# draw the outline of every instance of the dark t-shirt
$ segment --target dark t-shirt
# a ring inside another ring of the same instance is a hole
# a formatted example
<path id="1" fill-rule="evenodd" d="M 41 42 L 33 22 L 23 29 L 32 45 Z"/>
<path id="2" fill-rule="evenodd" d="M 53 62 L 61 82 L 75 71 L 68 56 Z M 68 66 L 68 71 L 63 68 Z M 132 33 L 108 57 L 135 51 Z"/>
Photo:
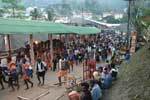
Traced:
<path id="1" fill-rule="evenodd" d="M 89 91 L 81 93 L 81 100 L 92 100 L 91 92 Z"/>
<path id="2" fill-rule="evenodd" d="M 0 77 L 2 74 L 2 67 L 0 65 Z"/>

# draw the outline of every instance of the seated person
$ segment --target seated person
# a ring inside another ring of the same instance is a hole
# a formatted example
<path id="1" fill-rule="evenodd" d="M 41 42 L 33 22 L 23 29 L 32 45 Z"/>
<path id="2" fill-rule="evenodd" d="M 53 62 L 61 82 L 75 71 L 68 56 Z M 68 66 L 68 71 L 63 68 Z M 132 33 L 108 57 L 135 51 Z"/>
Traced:
<path id="1" fill-rule="evenodd" d="M 83 83 L 81 83 L 82 90 L 80 98 L 80 100 L 92 100 L 91 92 L 89 90 L 89 84 L 85 82 Z"/>
<path id="2" fill-rule="evenodd" d="M 112 63 L 111 66 L 112 69 L 111 69 L 110 73 L 112 77 L 113 80 L 116 80 L 117 79 L 118 69 L 114 66 L 116 65 Z"/>
<path id="3" fill-rule="evenodd" d="M 80 97 L 78 92 L 74 91 L 73 91 L 69 93 L 69 99 L 72 100 L 80 100 Z M 85 99 L 84 98 L 84 100 L 85 100 Z"/>
<path id="4" fill-rule="evenodd" d="M 110 73 L 109 72 L 107 67 L 105 67 L 102 74 L 102 88 L 107 89 L 111 87 L 112 83 L 112 77 Z"/>
<path id="5" fill-rule="evenodd" d="M 98 84 L 96 80 L 91 80 L 91 90 L 92 100 L 100 100 L 102 96 L 102 91 Z"/>
<path id="6" fill-rule="evenodd" d="M 93 72 L 93 79 L 98 82 L 97 83 L 101 89 L 102 87 L 101 79 L 101 75 L 98 71 L 94 71 L 96 72 Z"/>

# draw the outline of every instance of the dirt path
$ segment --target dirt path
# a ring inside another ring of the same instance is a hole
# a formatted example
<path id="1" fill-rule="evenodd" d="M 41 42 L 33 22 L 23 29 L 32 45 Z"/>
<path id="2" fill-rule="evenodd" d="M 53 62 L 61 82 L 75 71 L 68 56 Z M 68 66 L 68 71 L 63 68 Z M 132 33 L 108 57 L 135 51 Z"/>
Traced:
<path id="1" fill-rule="evenodd" d="M 10 89 L 8 87 L 6 83 L 5 86 L 5 90 L 0 91 L 0 100 L 10 100 L 11 97 L 11 100 L 17 100 L 17 96 L 22 96 L 28 98 L 32 98 L 30 99 L 34 98 L 47 91 L 51 92 L 50 93 L 42 98 L 41 100 L 54 100 L 59 97 L 62 96 L 59 100 L 68 100 L 68 96 L 67 98 L 66 93 L 65 85 L 61 86 L 62 87 L 54 86 L 53 84 L 58 82 L 57 77 L 57 72 L 48 71 L 46 75 L 46 81 L 44 86 L 37 86 L 38 81 L 37 80 L 35 73 L 33 78 L 34 86 L 35 87 L 28 89 L 30 90 L 24 90 L 25 88 L 25 86 L 22 79 L 20 81 L 20 89 L 13 92 L 9 92 Z M 82 77 L 82 63 L 81 65 L 75 66 L 74 67 L 74 71 L 70 73 L 75 76 L 78 77 Z"/>

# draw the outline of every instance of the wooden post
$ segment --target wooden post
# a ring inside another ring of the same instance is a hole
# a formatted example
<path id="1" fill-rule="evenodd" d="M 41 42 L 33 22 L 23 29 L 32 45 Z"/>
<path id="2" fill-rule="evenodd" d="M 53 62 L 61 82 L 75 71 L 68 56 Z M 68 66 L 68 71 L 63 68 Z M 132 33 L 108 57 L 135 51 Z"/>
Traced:
<path id="1" fill-rule="evenodd" d="M 30 51 L 31 63 L 33 67 L 35 63 L 34 51 L 33 48 L 33 36 L 34 35 L 30 34 Z"/>
<path id="2" fill-rule="evenodd" d="M 85 80 L 85 74 L 84 76 L 85 69 L 85 65 L 83 61 L 83 80 Z"/>
<path id="3" fill-rule="evenodd" d="M 51 59 L 50 63 L 52 64 L 53 56 L 53 41 L 52 34 L 48 34 L 48 36 L 50 43 L 50 59 Z"/>
<path id="4" fill-rule="evenodd" d="M 59 34 L 59 38 L 61 42 L 62 39 L 61 34 Z"/>
<path id="5" fill-rule="evenodd" d="M 62 48 L 59 48 L 59 55 L 62 56 Z M 60 42 L 62 42 L 62 35 L 60 33 L 59 36 Z M 61 47 L 62 47 L 62 46 L 61 45 Z"/>
<path id="6" fill-rule="evenodd" d="M 7 34 L 7 38 L 8 48 L 8 54 L 10 58 L 11 56 L 11 45 L 10 42 L 11 44 L 10 40 L 10 36 L 11 35 Z"/>
<path id="7" fill-rule="evenodd" d="M 10 35 L 8 33 L 5 38 L 5 47 L 7 51 L 8 49 L 8 56 L 11 57 L 11 46 Z"/>

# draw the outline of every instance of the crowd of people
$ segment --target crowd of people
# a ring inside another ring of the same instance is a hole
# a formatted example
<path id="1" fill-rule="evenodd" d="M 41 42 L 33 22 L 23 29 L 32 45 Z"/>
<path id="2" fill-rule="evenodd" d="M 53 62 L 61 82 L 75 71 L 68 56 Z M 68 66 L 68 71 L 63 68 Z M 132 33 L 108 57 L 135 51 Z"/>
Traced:
<path id="1" fill-rule="evenodd" d="M 2 63 L 0 61 L 0 82 L 2 89 L 1 87 L 2 91 L 4 88 L 5 90 L 4 83 L 8 84 L 8 87 L 10 87 L 12 92 L 13 90 L 14 92 L 15 88 L 16 86 L 18 90 L 20 88 L 19 79 L 23 79 L 26 86 L 25 90 L 29 89 L 29 84 L 28 86 L 29 82 L 31 84 L 31 88 L 33 87 L 34 83 L 32 82 L 33 74 L 34 69 L 33 69 L 31 65 L 31 61 L 29 57 L 26 55 L 20 55 L 20 52 L 18 56 L 17 54 L 16 60 L 15 60 L 10 57 L 8 57 L 6 61 L 8 62 Z M 45 62 L 39 57 L 40 58 L 37 58 L 35 66 L 35 69 L 38 81 L 39 81 L 38 85 L 44 85 L 45 79 L 45 74 L 47 70 L 47 66 Z M 41 84 L 41 79 L 40 79 L 42 76 L 42 82 Z"/>
<path id="2" fill-rule="evenodd" d="M 89 69 L 89 77 L 88 82 L 86 81 L 81 82 L 80 84 L 82 88 L 82 93 L 80 90 L 80 94 L 79 96 L 78 92 L 73 91 L 69 94 L 70 100 L 101 100 L 102 96 L 103 96 L 103 92 L 105 89 L 109 89 L 112 85 L 112 82 L 116 80 L 117 78 L 118 72 L 118 68 L 122 61 L 131 59 L 130 58 L 130 54 L 128 49 L 127 49 L 124 41 L 122 41 L 121 37 L 113 34 L 101 34 L 96 41 L 89 42 L 89 44 L 86 44 L 83 51 L 85 51 L 83 55 L 84 55 L 84 59 L 87 59 L 87 62 L 86 62 Z M 91 68 L 92 70 L 94 65 L 95 69 L 91 74 L 90 69 Z M 92 63 L 93 58 L 95 61 L 95 62 L 93 61 Z M 80 51 L 80 50 L 81 49 L 77 50 Z M 93 77 L 90 77 L 91 76 Z"/>
<path id="3" fill-rule="evenodd" d="M 34 86 L 34 82 L 32 81 L 33 75 L 33 71 L 35 71 L 38 81 L 38 85 L 44 85 L 45 81 L 45 75 L 47 70 L 50 69 L 53 71 L 58 71 L 57 77 L 58 77 L 59 84 L 61 87 L 62 83 L 62 82 L 61 78 L 66 76 L 66 75 L 72 71 L 74 71 L 74 66 L 86 61 L 87 66 L 91 66 L 89 62 L 91 61 L 89 60 L 93 60 L 95 61 L 94 68 L 95 66 L 94 72 L 89 75 L 91 79 L 90 84 L 86 82 L 81 83 L 83 90 L 80 96 L 81 100 L 98 100 L 102 97 L 102 93 L 103 89 L 108 89 L 112 86 L 112 81 L 117 79 L 117 76 L 118 70 L 116 66 L 121 63 L 122 59 L 127 59 L 127 61 L 130 57 L 129 50 L 126 49 L 125 43 L 126 42 L 122 41 L 121 36 L 115 34 L 107 33 L 104 32 L 96 36 L 96 38 L 92 39 L 85 39 L 81 41 L 81 39 L 77 38 L 76 38 L 70 42 L 63 42 L 63 46 L 61 53 L 57 53 L 53 54 L 52 64 L 51 62 L 50 64 L 50 50 L 41 51 L 37 52 L 36 57 L 35 69 L 32 68 L 31 64 L 31 60 L 29 54 L 31 53 L 25 53 L 19 52 L 17 56 L 16 55 L 16 60 L 12 60 L 10 56 L 7 59 L 7 63 L 5 64 L 1 63 L 0 66 L 0 83 L 3 90 L 5 88 L 4 83 L 8 84 L 8 87 L 12 88 L 12 91 L 14 91 L 16 86 L 18 90 L 20 86 L 19 81 L 20 78 L 23 78 L 24 82 L 26 86 L 25 90 L 29 89 L 29 83 L 31 88 Z M 121 50 L 125 50 L 125 54 L 121 54 Z M 42 77 L 42 82 L 41 80 Z"/>

